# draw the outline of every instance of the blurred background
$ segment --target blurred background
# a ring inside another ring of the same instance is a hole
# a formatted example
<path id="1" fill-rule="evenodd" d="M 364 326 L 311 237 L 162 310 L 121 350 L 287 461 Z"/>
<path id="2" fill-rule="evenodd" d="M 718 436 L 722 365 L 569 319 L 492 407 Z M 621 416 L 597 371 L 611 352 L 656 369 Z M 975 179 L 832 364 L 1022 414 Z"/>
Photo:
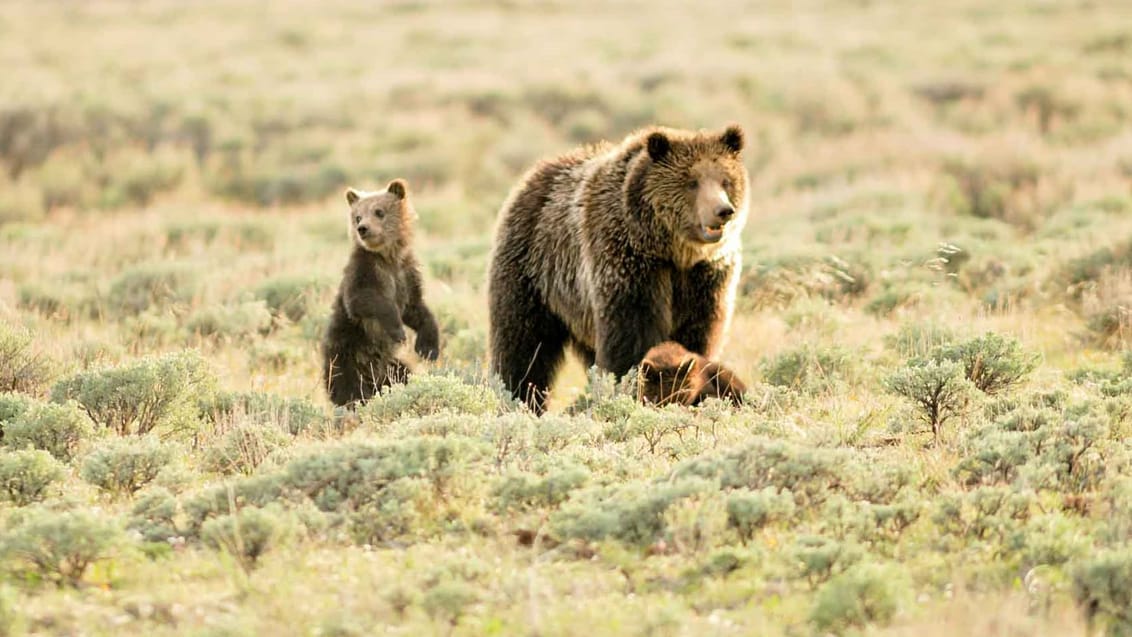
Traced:
<path id="1" fill-rule="evenodd" d="M 199 2 L 4 2 L 0 17 L 0 312 L 46 336 L 53 355 L 76 366 L 187 345 L 211 347 L 234 382 L 317 395 L 316 345 L 348 248 L 342 223 L 344 187 L 378 188 L 394 177 L 408 178 L 420 217 L 419 249 L 453 360 L 483 360 L 486 323 L 484 279 L 495 214 L 514 181 L 535 159 L 655 123 L 692 129 L 740 122 L 748 131 L 753 190 L 740 309 L 727 359 L 752 376 L 760 359 L 801 342 L 825 342 L 864 350 L 904 321 L 928 319 L 1006 329 L 1057 361 L 1073 362 L 1123 347 L 1128 337 L 1132 223 L 1132 9 L 1124 2 L 976 1 L 925 3 L 836 0 L 800 2 L 329 2 L 216 0 Z"/>

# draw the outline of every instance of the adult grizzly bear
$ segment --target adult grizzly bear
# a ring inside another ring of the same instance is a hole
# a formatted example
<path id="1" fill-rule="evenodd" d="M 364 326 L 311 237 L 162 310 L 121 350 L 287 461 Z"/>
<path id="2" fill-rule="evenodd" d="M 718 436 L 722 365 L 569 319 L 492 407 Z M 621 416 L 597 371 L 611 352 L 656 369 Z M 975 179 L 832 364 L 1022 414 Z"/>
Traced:
<path id="1" fill-rule="evenodd" d="M 736 405 L 742 405 L 746 386 L 730 369 L 720 363 L 711 361 L 700 355 L 690 352 L 676 342 L 667 341 L 652 347 L 641 362 L 638 380 L 638 397 L 643 402 L 661 406 L 673 403 L 692 407 L 711 397 L 729 401 Z"/>
<path id="2" fill-rule="evenodd" d="M 368 400 L 382 388 L 394 382 L 403 382 L 410 373 L 409 367 L 397 357 L 397 347 L 406 340 L 405 325 L 416 332 L 415 350 L 423 358 L 435 360 L 439 353 L 439 332 L 436 320 L 423 299 L 420 269 L 412 250 L 412 233 L 415 214 L 408 198 L 407 183 L 397 178 L 382 192 L 369 193 L 351 188 L 346 191 L 349 233 L 353 246 L 334 304 L 322 345 L 323 381 L 334 405 L 350 405 Z"/>
<path id="3" fill-rule="evenodd" d="M 621 376 L 638 363 L 652 346 L 669 339 L 706 358 L 715 358 L 731 317 L 740 263 L 740 234 L 746 220 L 748 175 L 740 157 L 745 135 L 737 125 L 713 134 L 652 127 L 632 134 L 617 145 L 601 144 L 540 162 L 527 173 L 502 206 L 489 277 L 489 301 L 492 365 L 512 393 L 540 413 L 568 343 L 589 364 Z"/>

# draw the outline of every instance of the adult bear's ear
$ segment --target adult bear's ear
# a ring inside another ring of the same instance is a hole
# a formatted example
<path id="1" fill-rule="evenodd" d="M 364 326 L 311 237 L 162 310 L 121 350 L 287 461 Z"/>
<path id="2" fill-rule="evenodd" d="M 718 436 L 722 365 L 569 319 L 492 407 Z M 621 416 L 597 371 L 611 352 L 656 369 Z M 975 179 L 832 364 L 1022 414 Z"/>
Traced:
<path id="1" fill-rule="evenodd" d="M 731 125 L 726 129 L 721 137 L 721 141 L 730 152 L 737 154 L 743 149 L 744 143 L 744 133 L 741 127 L 737 125 Z"/>
<path id="2" fill-rule="evenodd" d="M 345 193 L 347 203 L 351 206 L 358 201 L 362 197 L 361 193 L 353 188 L 348 188 Z"/>
<path id="3" fill-rule="evenodd" d="M 653 132 L 647 139 L 647 149 L 651 160 L 655 162 L 660 162 L 667 156 L 671 149 L 671 143 L 663 132 Z"/>
<path id="4" fill-rule="evenodd" d="M 400 199 L 406 198 L 407 194 L 407 183 L 402 179 L 395 179 L 389 183 L 386 190 Z"/>

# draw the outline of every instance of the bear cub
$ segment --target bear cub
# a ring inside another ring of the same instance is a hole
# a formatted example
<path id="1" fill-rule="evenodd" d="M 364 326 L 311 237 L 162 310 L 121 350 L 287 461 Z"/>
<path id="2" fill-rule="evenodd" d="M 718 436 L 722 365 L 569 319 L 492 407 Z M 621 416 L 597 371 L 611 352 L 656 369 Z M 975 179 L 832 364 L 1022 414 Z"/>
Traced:
<path id="1" fill-rule="evenodd" d="M 742 405 L 746 386 L 730 369 L 717 362 L 713 362 L 700 355 L 689 351 L 677 342 L 666 341 L 650 349 L 640 364 L 638 379 L 639 399 L 643 402 L 662 406 L 673 403 L 688 406 L 696 405 L 711 397 L 727 400 L 736 405 Z"/>
<path id="2" fill-rule="evenodd" d="M 385 386 L 406 380 L 410 367 L 397 357 L 397 347 L 406 340 L 405 326 L 416 332 L 415 351 L 424 359 L 435 360 L 439 354 L 439 332 L 436 320 L 423 300 L 420 268 L 411 247 L 415 213 L 409 201 L 406 182 L 397 178 L 382 192 L 366 192 L 350 188 L 345 193 L 349 207 L 348 231 L 354 247 L 345 269 L 322 346 L 323 362 L 323 379 L 331 401 L 340 406 L 363 403 Z"/>

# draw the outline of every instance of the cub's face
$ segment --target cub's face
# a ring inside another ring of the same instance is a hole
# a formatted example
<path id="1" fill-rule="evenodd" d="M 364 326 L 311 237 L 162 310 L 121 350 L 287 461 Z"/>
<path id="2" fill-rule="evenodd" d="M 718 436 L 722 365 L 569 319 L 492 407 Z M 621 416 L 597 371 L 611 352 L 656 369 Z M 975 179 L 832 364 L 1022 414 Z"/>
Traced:
<path id="1" fill-rule="evenodd" d="M 666 132 L 654 132 L 647 138 L 647 147 L 653 166 L 649 179 L 649 190 L 654 208 L 666 214 L 672 231 L 687 242 L 697 245 L 712 245 L 739 234 L 746 223 L 748 176 L 741 157 L 745 137 L 739 127 L 733 125 L 718 135 L 702 134 L 682 135 Z"/>
<path id="2" fill-rule="evenodd" d="M 403 180 L 393 180 L 383 192 L 366 192 L 351 188 L 346 191 L 346 199 L 349 206 L 348 226 L 351 239 L 359 246 L 372 252 L 395 252 L 406 244 L 411 222 L 411 213 L 407 199 L 407 188 Z"/>

